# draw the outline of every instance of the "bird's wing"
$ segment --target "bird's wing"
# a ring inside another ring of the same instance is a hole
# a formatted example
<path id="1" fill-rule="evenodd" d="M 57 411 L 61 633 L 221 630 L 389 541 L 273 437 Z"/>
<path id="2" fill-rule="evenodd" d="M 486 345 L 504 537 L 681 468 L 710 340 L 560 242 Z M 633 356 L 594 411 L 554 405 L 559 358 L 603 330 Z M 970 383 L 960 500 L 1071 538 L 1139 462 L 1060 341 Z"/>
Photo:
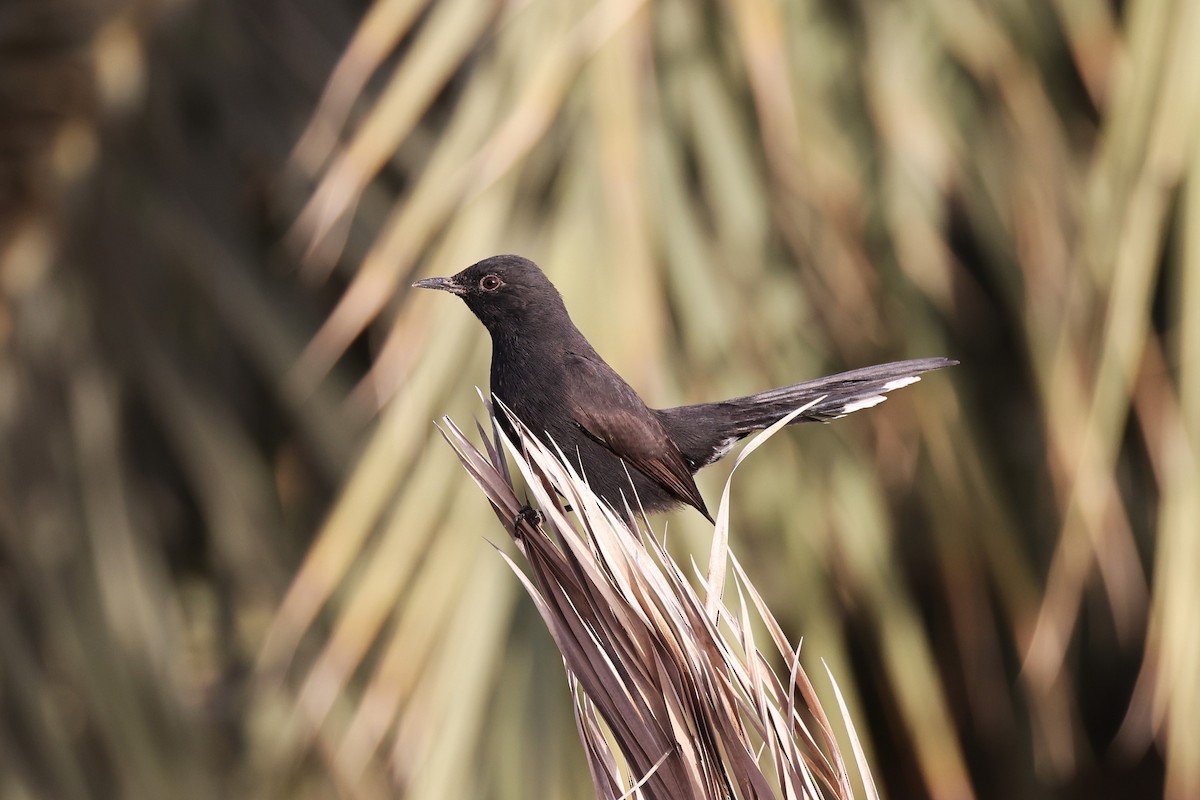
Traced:
<path id="1" fill-rule="evenodd" d="M 647 408 L 638 395 L 605 363 L 587 355 L 569 352 L 568 379 L 573 399 L 571 413 L 575 424 L 589 437 L 660 485 L 679 501 L 694 507 L 712 521 L 711 517 L 695 483 L 692 472 L 681 453 L 654 412 Z"/>

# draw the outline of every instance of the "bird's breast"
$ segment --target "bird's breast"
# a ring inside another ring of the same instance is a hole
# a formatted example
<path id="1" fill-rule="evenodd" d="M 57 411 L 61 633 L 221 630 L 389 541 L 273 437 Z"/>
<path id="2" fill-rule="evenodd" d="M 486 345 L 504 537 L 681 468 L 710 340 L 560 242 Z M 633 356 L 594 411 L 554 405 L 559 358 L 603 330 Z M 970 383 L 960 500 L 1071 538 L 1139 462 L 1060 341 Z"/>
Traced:
<path id="1" fill-rule="evenodd" d="M 548 354 L 539 354 L 523 348 L 494 351 L 491 368 L 491 393 L 510 410 L 537 436 L 549 432 L 560 445 L 564 444 L 563 437 L 568 433 L 570 414 L 567 403 L 562 361 Z"/>

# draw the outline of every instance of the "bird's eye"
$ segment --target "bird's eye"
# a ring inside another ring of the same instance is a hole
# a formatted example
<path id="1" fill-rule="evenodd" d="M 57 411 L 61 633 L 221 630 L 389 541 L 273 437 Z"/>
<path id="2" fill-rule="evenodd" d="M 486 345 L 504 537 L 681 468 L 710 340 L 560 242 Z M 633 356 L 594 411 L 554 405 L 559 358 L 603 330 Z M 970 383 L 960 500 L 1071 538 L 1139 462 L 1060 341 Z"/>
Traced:
<path id="1" fill-rule="evenodd" d="M 490 292 L 494 291 L 502 285 L 501 279 L 492 273 L 483 277 L 480 281 L 479 285 L 482 290 Z"/>

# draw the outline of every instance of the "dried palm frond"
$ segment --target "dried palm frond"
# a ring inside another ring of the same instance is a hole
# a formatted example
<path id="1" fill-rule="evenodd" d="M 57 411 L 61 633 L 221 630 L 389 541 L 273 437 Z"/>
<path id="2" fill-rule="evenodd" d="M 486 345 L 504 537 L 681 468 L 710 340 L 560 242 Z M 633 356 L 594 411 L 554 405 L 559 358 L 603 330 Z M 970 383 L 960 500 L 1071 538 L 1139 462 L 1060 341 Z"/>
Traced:
<path id="1" fill-rule="evenodd" d="M 838 740 L 794 649 L 720 533 L 716 536 L 704 597 L 651 531 L 637 524 L 633 509 L 612 509 L 593 494 L 583 476 L 517 423 L 519 442 L 511 443 L 494 423 L 492 440 L 479 428 L 487 454 L 477 449 L 447 416 L 442 431 L 514 540 L 524 564 L 503 556 L 523 583 L 561 653 L 574 699 L 577 725 L 598 797 L 724 798 L 733 797 L 846 798 L 856 796 Z M 856 754 L 858 775 L 868 797 L 878 796 L 845 707 L 841 714 Z M 507 468 L 505 449 L 529 486 L 538 510 L 534 515 L 519 499 Z M 725 563 L 732 563 L 739 601 L 732 609 L 721 601 Z M 759 649 L 754 629 L 766 629 L 774 653 Z M 786 418 L 752 442 L 743 455 L 788 422 Z M 772 659 L 781 659 L 789 671 L 785 681 L 771 668 Z M 727 524 L 728 492 L 722 499 L 718 528 Z"/>

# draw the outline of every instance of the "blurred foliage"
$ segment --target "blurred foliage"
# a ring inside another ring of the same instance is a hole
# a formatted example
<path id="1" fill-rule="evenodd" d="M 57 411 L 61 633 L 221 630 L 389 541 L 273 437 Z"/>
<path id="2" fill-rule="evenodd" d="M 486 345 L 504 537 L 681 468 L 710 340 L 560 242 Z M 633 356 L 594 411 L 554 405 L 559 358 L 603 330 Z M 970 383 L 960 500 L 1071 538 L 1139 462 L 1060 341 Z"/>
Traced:
<path id="1" fill-rule="evenodd" d="M 482 411 L 472 386 L 486 383 L 487 335 L 459 304 L 404 288 L 496 252 L 521 252 L 544 265 L 596 347 L 655 405 L 714 399 L 894 357 L 947 354 L 963 361 L 864 415 L 782 434 L 743 465 L 733 485 L 732 541 L 746 569 L 811 669 L 824 657 L 843 689 L 881 789 L 888 797 L 1200 797 L 1200 580 L 1200 31 L 1200 4 L 1187 0 L 987 0 L 658 2 L 218 0 L 8 0 L 0 17 L 0 797 L 580 797 L 591 791 L 558 655 L 492 544 L 503 534 L 431 422 L 445 412 L 464 423 Z M 710 532 L 696 514 L 669 517 L 670 545 L 681 554 L 704 553 Z M 700 482 L 713 499 L 725 473 L 717 465 Z"/>

